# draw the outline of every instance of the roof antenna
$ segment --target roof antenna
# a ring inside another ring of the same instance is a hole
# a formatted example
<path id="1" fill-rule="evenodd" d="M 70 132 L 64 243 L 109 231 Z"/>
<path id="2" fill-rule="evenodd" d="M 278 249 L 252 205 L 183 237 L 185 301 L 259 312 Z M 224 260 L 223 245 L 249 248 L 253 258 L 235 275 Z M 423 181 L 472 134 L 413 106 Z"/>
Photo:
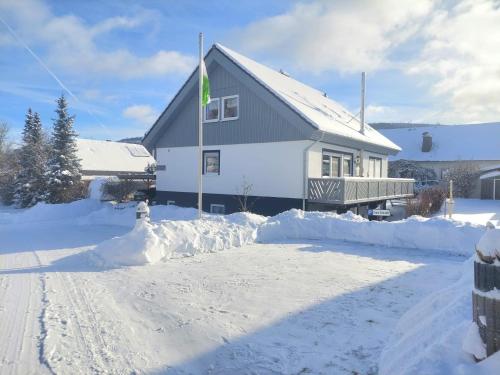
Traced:
<path id="1" fill-rule="evenodd" d="M 365 124 L 364 120 L 365 104 L 365 72 L 362 72 L 361 79 L 361 99 L 360 118 L 361 127 L 360 132 L 365 135 Z"/>

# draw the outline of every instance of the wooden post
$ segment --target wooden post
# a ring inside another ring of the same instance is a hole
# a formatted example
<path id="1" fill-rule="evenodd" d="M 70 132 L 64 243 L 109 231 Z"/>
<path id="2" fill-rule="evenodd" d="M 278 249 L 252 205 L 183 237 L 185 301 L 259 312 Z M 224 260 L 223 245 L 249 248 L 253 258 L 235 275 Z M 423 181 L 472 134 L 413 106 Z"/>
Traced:
<path id="1" fill-rule="evenodd" d="M 499 237 L 498 232 L 500 229 L 496 229 L 491 223 L 488 223 L 486 232 L 476 248 L 477 257 L 474 263 L 474 287 L 472 295 L 473 315 L 473 320 L 476 324 L 479 330 L 479 334 L 485 346 L 486 352 L 486 357 L 500 351 L 500 299 L 493 293 L 489 293 L 500 289 L 500 267 L 496 261 L 500 254 L 491 252 L 491 249 L 481 249 L 482 244 L 497 241 Z M 488 236 L 490 236 L 487 241 L 481 242 Z M 484 358 L 476 358 L 480 360 Z"/>

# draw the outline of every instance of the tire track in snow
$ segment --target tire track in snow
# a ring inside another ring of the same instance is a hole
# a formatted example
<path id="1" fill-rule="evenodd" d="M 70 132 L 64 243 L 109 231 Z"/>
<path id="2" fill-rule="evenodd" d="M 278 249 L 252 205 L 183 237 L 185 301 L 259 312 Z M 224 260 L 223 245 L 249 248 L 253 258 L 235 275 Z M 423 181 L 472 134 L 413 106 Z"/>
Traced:
<path id="1" fill-rule="evenodd" d="M 51 359 L 56 367 L 55 371 L 59 373 L 59 363 L 63 358 L 74 357 L 79 363 L 66 363 L 71 366 L 78 365 L 84 373 L 134 373 L 134 365 L 129 358 L 136 354 L 128 351 L 132 344 L 118 332 L 120 327 L 115 317 L 109 319 L 109 312 L 101 319 L 101 312 L 94 306 L 85 290 L 86 286 L 81 280 L 75 280 L 71 274 L 60 272 L 55 272 L 57 279 L 55 286 L 62 292 L 58 295 L 62 299 L 57 299 L 57 295 L 53 295 L 55 299 L 52 303 L 52 309 L 48 315 L 56 338 L 54 345 L 58 345 L 58 349 Z M 64 333 L 68 329 L 73 333 L 69 336 Z M 60 368 L 61 372 L 65 372 L 66 368 Z M 64 308 L 57 312 L 56 307 Z"/>
<path id="2" fill-rule="evenodd" d="M 45 354 L 45 346 L 48 333 L 46 321 L 47 309 L 49 305 L 49 302 L 47 294 L 46 279 L 46 273 L 44 272 L 39 275 L 39 279 L 41 290 L 41 308 L 39 316 L 38 321 L 40 332 L 38 336 L 38 355 L 40 364 L 46 367 L 50 374 L 56 375 L 50 364 Z M 37 252 L 33 252 L 40 267 L 43 264 Z"/>
<path id="3" fill-rule="evenodd" d="M 40 347 L 41 343 L 39 312 L 42 304 L 41 300 L 42 288 L 40 282 L 44 275 L 37 275 L 35 270 L 30 273 L 29 268 L 37 268 L 42 264 L 36 252 L 26 252 L 13 254 L 2 254 L 3 262 L 2 266 L 5 272 L 2 277 L 0 301 L 3 307 L 0 312 L 0 352 L 0 374 L 35 374 L 50 373 L 50 369 L 41 362 L 36 349 Z"/>

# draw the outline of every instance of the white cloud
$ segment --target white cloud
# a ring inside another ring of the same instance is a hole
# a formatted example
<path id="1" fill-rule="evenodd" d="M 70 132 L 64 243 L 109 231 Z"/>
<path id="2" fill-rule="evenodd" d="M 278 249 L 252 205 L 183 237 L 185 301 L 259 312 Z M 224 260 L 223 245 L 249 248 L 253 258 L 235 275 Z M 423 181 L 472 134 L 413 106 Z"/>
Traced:
<path id="1" fill-rule="evenodd" d="M 133 105 L 126 108 L 122 113 L 124 117 L 129 118 L 134 120 L 140 124 L 146 126 L 151 126 L 156 120 L 158 116 L 157 112 L 149 105 Z"/>
<path id="2" fill-rule="evenodd" d="M 407 69 L 408 73 L 418 75 L 422 77 L 432 77 L 434 81 L 432 92 L 437 98 L 445 98 L 446 107 L 438 116 L 448 122 L 465 122 L 498 121 L 500 117 L 500 51 L 499 47 L 500 35 L 500 8 L 497 1 L 489 0 L 466 0 L 457 4 L 453 9 L 436 12 L 422 34 L 426 42 L 419 59 L 412 62 Z"/>
<path id="3" fill-rule="evenodd" d="M 39 0 L 25 0 L 21 1 L 0 2 L 0 15 L 11 23 L 19 35 L 29 44 L 43 49 L 46 60 L 49 65 L 63 68 L 67 71 L 78 74 L 96 74 L 126 78 L 136 78 L 190 72 L 195 64 L 195 58 L 173 51 L 161 50 L 150 56 L 145 57 L 137 55 L 125 48 L 113 49 L 104 49 L 97 46 L 96 38 L 104 34 L 117 29 L 128 29 L 136 27 L 149 20 L 149 13 L 139 13 L 132 17 L 111 17 L 93 25 L 88 25 L 81 19 L 73 15 L 55 16 L 48 7 Z M 0 36 L 0 40 L 8 39 L 4 36 Z"/>
<path id="4" fill-rule="evenodd" d="M 422 20 L 433 8 L 433 0 L 424 0 L 336 1 L 318 0 L 316 1 L 299 3 L 286 13 L 261 20 L 251 24 L 239 33 L 238 38 L 243 46 L 250 51 L 264 52 L 269 56 L 283 58 L 294 63 L 297 68 L 319 73 L 336 70 L 343 72 L 350 72 L 363 70 L 370 71 L 385 67 L 389 64 L 387 56 L 391 49 L 399 45 L 417 32 Z"/>

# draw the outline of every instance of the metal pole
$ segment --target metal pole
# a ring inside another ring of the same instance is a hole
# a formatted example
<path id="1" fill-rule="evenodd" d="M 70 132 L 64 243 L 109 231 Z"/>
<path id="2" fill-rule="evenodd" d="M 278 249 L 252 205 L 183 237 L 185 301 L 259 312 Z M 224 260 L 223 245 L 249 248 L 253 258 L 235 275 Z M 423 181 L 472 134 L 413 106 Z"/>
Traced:
<path id="1" fill-rule="evenodd" d="M 454 205 L 453 198 L 453 180 L 450 180 L 450 187 L 449 185 L 450 193 L 449 203 L 448 212 L 450 220 L 452 218 L 453 210 L 453 203 Z"/>
<path id="2" fill-rule="evenodd" d="M 203 133 L 202 110 L 202 68 L 201 70 L 203 55 L 203 33 L 200 32 L 199 37 L 199 62 L 198 71 L 199 87 L 198 116 L 199 139 L 198 172 L 198 218 L 201 219 L 202 217 L 202 187 L 203 159 Z"/>
<path id="3" fill-rule="evenodd" d="M 361 99 L 360 118 L 361 128 L 360 130 L 363 135 L 365 132 L 365 123 L 364 119 L 365 103 L 365 72 L 362 72 L 361 81 Z"/>

